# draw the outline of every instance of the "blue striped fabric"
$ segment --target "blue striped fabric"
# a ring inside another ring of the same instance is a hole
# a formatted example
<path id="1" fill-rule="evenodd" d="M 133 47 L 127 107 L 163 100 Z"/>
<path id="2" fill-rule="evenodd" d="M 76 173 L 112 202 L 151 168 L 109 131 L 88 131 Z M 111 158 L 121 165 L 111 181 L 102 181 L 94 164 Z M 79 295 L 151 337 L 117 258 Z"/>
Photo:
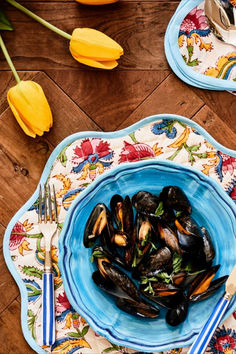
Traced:
<path id="1" fill-rule="evenodd" d="M 44 273 L 43 276 L 43 301 L 42 305 L 43 321 L 43 345 L 52 345 L 55 341 L 55 312 L 54 297 L 53 286 L 54 288 L 53 274 L 51 273 Z"/>
<path id="2" fill-rule="evenodd" d="M 207 348 L 208 344 L 214 333 L 226 310 L 230 301 L 223 297 L 218 301 L 218 302 L 208 320 L 201 331 L 193 344 L 188 352 L 188 354 L 203 354 Z"/>

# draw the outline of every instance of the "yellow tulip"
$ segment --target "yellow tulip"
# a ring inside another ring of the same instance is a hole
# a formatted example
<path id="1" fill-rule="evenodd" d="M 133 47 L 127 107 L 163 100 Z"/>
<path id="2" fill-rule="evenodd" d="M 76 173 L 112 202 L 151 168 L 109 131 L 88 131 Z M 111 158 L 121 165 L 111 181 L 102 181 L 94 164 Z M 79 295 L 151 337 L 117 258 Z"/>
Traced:
<path id="1" fill-rule="evenodd" d="M 117 0 L 75 0 L 78 2 L 82 4 L 91 5 L 103 5 L 113 3 L 119 1 Z"/>
<path id="2" fill-rule="evenodd" d="M 31 81 L 20 81 L 17 85 L 9 89 L 7 96 L 8 102 L 11 109 L 17 121 L 23 130 L 26 134 L 32 137 L 36 137 L 36 134 L 42 136 L 44 132 L 49 130 L 53 122 L 51 110 L 41 86 L 35 82 Z"/>
<path id="3" fill-rule="evenodd" d="M 81 63 L 94 67 L 105 69 L 112 69 L 118 65 L 117 61 L 123 53 L 123 49 L 119 44 L 109 37 L 103 33 L 99 31 L 93 29 L 87 28 L 78 28 L 73 31 L 72 36 L 70 42 L 70 51 L 72 55 L 75 59 Z"/>

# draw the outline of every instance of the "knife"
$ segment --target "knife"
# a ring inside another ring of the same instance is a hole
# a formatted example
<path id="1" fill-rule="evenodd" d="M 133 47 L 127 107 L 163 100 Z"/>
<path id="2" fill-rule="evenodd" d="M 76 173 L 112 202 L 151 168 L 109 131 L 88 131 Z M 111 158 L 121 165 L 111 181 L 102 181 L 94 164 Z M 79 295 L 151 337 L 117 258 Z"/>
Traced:
<path id="1" fill-rule="evenodd" d="M 187 354 L 203 354 L 207 348 L 208 344 L 212 337 L 226 310 L 229 304 L 232 297 L 236 291 L 236 265 L 235 265 L 226 283 L 225 288 L 226 290 L 222 298 L 218 302 L 213 310 L 213 311 L 206 323 L 195 340 Z"/>

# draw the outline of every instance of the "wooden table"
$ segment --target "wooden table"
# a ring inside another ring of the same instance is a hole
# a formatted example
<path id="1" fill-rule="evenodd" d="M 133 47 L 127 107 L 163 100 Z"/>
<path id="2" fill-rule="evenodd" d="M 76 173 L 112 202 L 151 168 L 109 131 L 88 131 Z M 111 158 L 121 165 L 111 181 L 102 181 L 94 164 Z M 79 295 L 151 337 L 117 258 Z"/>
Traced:
<path id="1" fill-rule="evenodd" d="M 172 72 L 165 58 L 163 43 L 166 27 L 180 1 L 124 0 L 112 5 L 91 7 L 80 5 L 74 1 L 55 0 L 45 1 L 31 0 L 20 3 L 70 34 L 75 27 L 89 27 L 101 30 L 116 40 L 123 46 L 125 54 L 121 59 L 117 68 L 112 71 L 93 70 L 76 62 L 71 56 L 68 49 L 68 41 L 45 28 L 7 4 L 4 4 L 5 11 L 15 27 L 15 32 L 4 32 L 3 37 L 13 61 L 22 79 L 32 79 L 42 85 L 51 107 L 54 118 L 54 125 L 50 132 L 41 137 L 33 139 L 25 135 L 14 118 L 7 104 L 6 95 L 9 88 L 15 84 L 13 77 L 1 52 L 0 55 L 0 158 L 1 168 L 0 197 L 1 201 L 0 212 L 1 249 L 0 260 L 0 285 L 2 290 L 0 296 L 0 353 L 24 354 L 33 352 L 24 339 L 20 323 L 20 298 L 19 291 L 4 262 L 2 251 L 2 243 L 5 228 L 12 217 L 34 192 L 45 164 L 54 147 L 65 137 L 75 132 L 91 130 L 114 131 L 128 126 L 149 115 L 161 113 L 176 113 L 194 120 L 207 130 L 217 141 L 232 149 L 236 149 L 236 98 L 227 92 L 214 92 L 196 89 L 181 82 Z"/>

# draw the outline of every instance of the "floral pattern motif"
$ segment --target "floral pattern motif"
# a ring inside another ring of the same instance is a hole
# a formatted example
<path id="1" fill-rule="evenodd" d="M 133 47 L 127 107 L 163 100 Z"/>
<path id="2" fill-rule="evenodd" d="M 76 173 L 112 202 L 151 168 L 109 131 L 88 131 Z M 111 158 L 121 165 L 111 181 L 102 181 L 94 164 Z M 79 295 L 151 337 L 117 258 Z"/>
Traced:
<path id="1" fill-rule="evenodd" d="M 72 200 L 94 180 L 99 174 L 124 162 L 134 162 L 142 159 L 153 158 L 169 159 L 189 166 L 193 166 L 218 181 L 231 197 L 236 201 L 236 158 L 232 157 L 217 150 L 197 131 L 181 121 L 164 118 L 148 124 L 126 136 L 109 139 L 91 138 L 76 140 L 61 150 L 54 162 L 48 177 L 55 185 L 58 203 L 59 231 L 62 227 L 66 213 Z M 41 309 L 42 277 L 44 258 L 44 247 L 43 238 L 37 223 L 38 202 L 37 200 L 13 227 L 10 238 L 9 247 L 13 263 L 26 286 L 28 297 L 28 326 L 33 338 L 39 343 L 41 323 Z M 52 255 L 55 284 L 55 296 L 57 339 L 52 347 L 42 347 L 47 352 L 68 354 L 72 353 L 90 353 L 94 352 L 103 353 L 109 352 L 120 353 L 135 353 L 130 349 L 121 347 L 111 343 L 94 332 L 80 315 L 71 306 L 66 296 L 58 265 L 58 237 L 53 239 Z M 220 327 L 213 338 L 209 349 L 211 353 L 231 353 L 235 345 L 235 333 L 228 327 Z M 187 348 L 170 349 L 166 354 L 187 353 Z M 232 315 L 229 321 L 236 321 Z M 94 175 L 90 172 L 95 170 Z"/>
<path id="2" fill-rule="evenodd" d="M 188 66 L 192 67 L 193 70 L 202 74 L 226 80 L 236 80 L 236 54 L 232 46 L 217 39 L 211 31 L 208 25 L 207 19 L 204 12 L 204 0 L 201 4 L 191 10 L 185 18 L 180 26 L 178 42 L 181 55 Z M 235 0 L 231 0 L 232 5 L 235 6 L 234 3 Z"/>

